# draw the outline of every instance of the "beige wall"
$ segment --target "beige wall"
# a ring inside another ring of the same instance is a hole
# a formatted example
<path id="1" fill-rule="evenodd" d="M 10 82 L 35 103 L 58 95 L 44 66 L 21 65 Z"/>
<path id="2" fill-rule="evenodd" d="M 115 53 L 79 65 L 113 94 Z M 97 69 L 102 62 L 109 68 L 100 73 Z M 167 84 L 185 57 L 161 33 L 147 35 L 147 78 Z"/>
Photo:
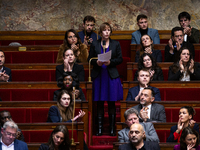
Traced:
<path id="1" fill-rule="evenodd" d="M 82 21 L 85 15 L 91 15 L 95 16 L 96 20 L 97 28 L 102 23 L 106 21 L 110 23 L 115 30 L 134 30 L 138 29 L 136 22 L 136 18 L 138 14 L 143 13 L 147 15 L 149 19 L 149 27 L 155 28 L 159 30 L 170 30 L 175 26 L 179 26 L 178 19 L 178 14 L 183 11 L 187 11 L 192 15 L 191 25 L 196 28 L 200 29 L 200 10 L 199 8 L 200 4 L 200 0 L 0 0 L 0 31 L 33 31 L 37 30 L 44 31 L 64 31 L 70 28 L 78 29 L 82 29 Z"/>

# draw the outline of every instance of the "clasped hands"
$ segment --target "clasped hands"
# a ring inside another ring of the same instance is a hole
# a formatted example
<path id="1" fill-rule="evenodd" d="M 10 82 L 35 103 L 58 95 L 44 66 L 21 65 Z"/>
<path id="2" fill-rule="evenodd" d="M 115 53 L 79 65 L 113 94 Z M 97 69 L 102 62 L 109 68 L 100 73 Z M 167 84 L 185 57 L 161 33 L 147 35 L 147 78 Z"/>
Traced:
<path id="1" fill-rule="evenodd" d="M 6 74 L 5 71 L 4 71 L 0 73 L 0 81 L 5 81 L 6 83 L 9 79 L 9 75 Z"/>
<path id="2" fill-rule="evenodd" d="M 148 116 L 148 111 L 144 109 L 146 108 L 144 106 L 140 111 L 140 116 L 145 123 L 149 117 Z"/>
<path id="3" fill-rule="evenodd" d="M 172 39 L 171 38 L 168 42 L 170 49 L 171 50 L 169 51 L 172 55 L 174 52 L 173 53 L 174 49 L 174 48 Z M 178 40 L 177 43 L 176 41 L 177 51 L 179 51 L 181 47 L 181 44 Z"/>

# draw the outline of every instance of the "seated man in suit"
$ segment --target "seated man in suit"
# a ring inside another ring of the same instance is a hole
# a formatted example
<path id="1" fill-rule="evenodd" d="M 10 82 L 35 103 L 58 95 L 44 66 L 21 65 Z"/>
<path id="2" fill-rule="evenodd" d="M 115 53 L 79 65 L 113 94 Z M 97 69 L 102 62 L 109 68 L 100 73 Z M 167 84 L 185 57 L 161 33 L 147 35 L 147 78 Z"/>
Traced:
<path id="1" fill-rule="evenodd" d="M 189 42 L 184 42 L 184 33 L 183 28 L 179 27 L 174 27 L 171 32 L 171 37 L 172 37 L 169 41 L 167 46 L 165 46 L 165 60 L 163 61 L 168 62 L 173 62 L 175 61 L 177 52 L 179 51 L 182 46 L 187 47 L 191 52 L 194 59 L 195 57 L 195 52 L 193 44 L 192 44 Z"/>
<path id="2" fill-rule="evenodd" d="M 153 103 L 155 99 L 155 94 L 152 88 L 148 87 L 147 87 L 143 89 L 140 96 L 140 104 L 137 105 L 132 108 L 135 108 L 139 113 L 140 118 L 139 121 L 142 122 L 166 122 L 166 117 L 165 110 L 164 106 L 156 103 Z"/>
<path id="3" fill-rule="evenodd" d="M 5 60 L 5 54 L 1 49 L 0 52 L 0 82 L 7 82 L 12 80 L 11 71 L 12 70 L 4 66 Z"/>
<path id="4" fill-rule="evenodd" d="M 145 35 L 146 34 L 150 36 L 153 41 L 153 44 L 160 44 L 160 40 L 158 30 L 152 28 L 148 28 L 148 25 L 147 16 L 143 14 L 141 14 L 137 16 L 137 24 L 139 28 L 140 29 L 132 33 L 132 37 L 131 44 L 140 44 L 142 35 Z"/>
<path id="5" fill-rule="evenodd" d="M 95 41 L 99 39 L 100 38 L 99 34 L 97 38 L 97 34 L 94 32 L 93 31 L 95 28 L 95 18 L 92 16 L 86 16 L 83 21 L 83 29 L 84 27 L 83 31 L 79 32 L 78 33 L 81 39 L 81 42 L 86 45 L 89 45 L 93 42 L 91 41 Z"/>
<path id="6" fill-rule="evenodd" d="M 180 24 L 183 29 L 184 33 L 184 41 L 187 42 L 187 41 L 191 43 L 199 43 L 199 30 L 194 28 L 190 26 L 191 21 L 191 17 L 189 13 L 187 12 L 182 12 L 178 15 L 178 19 Z"/>
<path id="7" fill-rule="evenodd" d="M 160 146 L 159 146 L 158 142 L 150 141 L 144 141 L 145 136 L 145 132 L 143 126 L 140 124 L 136 124 L 136 123 L 134 124 L 130 127 L 129 136 L 130 143 L 124 144 L 119 146 L 119 150 L 160 150 Z"/>
<path id="8" fill-rule="evenodd" d="M 0 120 L 1 130 L 3 127 L 4 123 L 8 121 L 12 121 L 12 117 L 9 111 L 5 110 L 4 110 L 0 112 Z M 16 139 L 23 141 L 24 141 L 24 137 L 23 134 L 20 129 L 18 129 L 16 137 Z M 0 132 L 0 138 L 2 136 Z"/>
<path id="9" fill-rule="evenodd" d="M 128 94 L 126 100 L 127 101 L 139 101 L 140 99 L 140 95 L 142 90 L 146 87 L 150 87 L 154 90 L 155 94 L 155 101 L 161 101 L 160 90 L 158 88 L 149 86 L 150 80 L 150 74 L 149 70 L 146 69 L 142 69 L 138 71 L 138 75 L 137 79 L 139 83 L 139 85 L 131 88 L 129 89 Z"/>
<path id="10" fill-rule="evenodd" d="M 18 128 L 18 126 L 12 121 L 8 121 L 3 125 L 3 129 L 1 131 L 2 136 L 0 144 L 0 149 L 5 150 L 5 149 L 8 150 L 28 150 L 27 144 L 24 142 L 16 139 Z"/>
<path id="11" fill-rule="evenodd" d="M 124 114 L 124 117 L 126 121 L 124 122 L 126 123 L 128 127 L 123 129 L 118 132 L 118 141 L 121 142 L 130 142 L 129 139 L 128 135 L 130 128 L 131 125 L 137 123 L 138 125 L 138 123 L 142 125 L 144 129 L 145 133 L 145 140 L 148 141 L 154 141 L 159 142 L 159 139 L 157 134 L 152 123 L 148 122 L 147 123 L 143 122 L 139 123 L 139 115 L 137 110 L 133 108 L 129 108 L 131 109 L 126 110 Z"/>

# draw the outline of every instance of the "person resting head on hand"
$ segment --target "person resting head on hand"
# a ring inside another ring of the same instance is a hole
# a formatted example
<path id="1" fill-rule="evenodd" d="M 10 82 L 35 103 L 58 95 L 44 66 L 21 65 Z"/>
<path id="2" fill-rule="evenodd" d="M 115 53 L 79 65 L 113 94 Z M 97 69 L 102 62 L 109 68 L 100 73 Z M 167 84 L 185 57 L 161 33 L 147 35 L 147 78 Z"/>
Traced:
<path id="1" fill-rule="evenodd" d="M 65 36 L 64 43 L 60 46 L 59 51 L 58 53 L 56 62 L 59 63 L 63 63 L 63 53 L 65 49 L 69 49 L 73 50 L 76 58 L 76 62 L 87 62 L 88 52 L 87 45 L 83 44 L 82 43 L 80 38 L 77 32 L 73 29 L 70 29 L 66 31 Z"/>
<path id="2" fill-rule="evenodd" d="M 199 133 L 199 126 L 196 122 L 196 121 L 193 120 L 193 117 L 196 113 L 194 109 L 192 108 L 194 107 L 188 106 L 183 106 L 179 111 L 179 119 L 177 125 L 171 127 L 171 129 L 169 137 L 167 138 L 167 142 L 175 142 L 180 141 L 180 138 L 182 134 L 183 129 L 187 127 L 189 127 L 195 130 Z"/>
<path id="3" fill-rule="evenodd" d="M 189 127 L 187 127 L 183 129 L 180 139 L 180 143 L 179 145 L 175 145 L 174 148 L 174 150 L 200 150 L 199 141 L 199 136 L 198 132 L 197 132 L 193 129 Z"/>
<path id="4" fill-rule="evenodd" d="M 71 142 L 70 138 L 69 137 L 69 133 L 67 127 L 63 125 L 60 125 L 56 127 L 52 132 L 48 141 L 49 142 L 45 144 L 41 144 L 39 148 L 39 150 L 52 150 L 50 149 L 55 150 L 70 150 Z"/>

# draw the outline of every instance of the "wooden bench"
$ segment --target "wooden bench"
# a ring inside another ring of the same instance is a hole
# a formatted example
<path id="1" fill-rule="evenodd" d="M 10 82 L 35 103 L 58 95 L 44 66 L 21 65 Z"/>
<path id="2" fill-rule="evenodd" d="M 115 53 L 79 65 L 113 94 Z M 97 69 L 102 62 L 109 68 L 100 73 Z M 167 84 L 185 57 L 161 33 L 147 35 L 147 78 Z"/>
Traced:
<path id="1" fill-rule="evenodd" d="M 175 147 L 174 146 L 178 144 L 179 143 L 159 143 L 161 150 L 171 150 Z M 119 146 L 119 145 L 126 144 L 124 143 L 114 142 L 113 145 L 113 150 L 118 150 Z"/>
<path id="2" fill-rule="evenodd" d="M 133 81 L 134 79 L 135 72 L 138 70 L 138 63 L 134 62 L 127 62 L 127 81 Z M 168 74 L 169 66 L 170 66 L 174 63 L 170 62 L 163 62 L 161 63 L 157 63 L 159 67 L 160 66 L 163 72 L 164 80 L 167 81 L 168 79 Z"/>
<path id="3" fill-rule="evenodd" d="M 47 143 L 51 133 L 56 126 L 60 125 L 64 125 L 68 128 L 70 140 L 72 136 L 72 123 L 44 123 L 24 124 L 20 124 L 19 122 L 18 127 L 22 130 L 25 140 L 25 142 L 29 145 L 27 146 L 32 148 L 30 149 L 40 148 L 38 147 L 42 144 L 40 143 Z M 77 122 L 79 123 L 74 123 L 73 128 L 73 137 L 76 144 L 76 149 L 82 150 L 83 148 L 84 130 L 84 123 L 82 122 Z M 39 144 L 36 144 L 37 143 Z"/>
<path id="4" fill-rule="evenodd" d="M 156 131 L 158 136 L 161 143 L 164 143 L 162 142 L 166 143 L 167 139 L 168 138 L 170 134 L 170 130 L 172 126 L 177 125 L 178 120 L 177 122 L 167 123 L 169 122 L 165 123 L 153 123 L 154 125 L 154 127 Z M 116 125 L 116 131 L 117 133 L 121 130 L 127 127 L 127 125 L 123 122 L 117 122 Z M 196 123 L 199 124 L 199 122 Z M 118 137 L 117 138 L 118 140 Z"/>
<path id="5" fill-rule="evenodd" d="M 159 89 L 161 94 L 161 100 L 164 101 L 199 101 L 199 97 L 197 93 L 199 93 L 200 89 L 200 81 L 180 82 L 182 81 L 152 81 L 150 84 L 150 86 L 155 87 Z M 138 86 L 138 82 L 136 81 L 124 81 L 123 84 L 123 100 L 126 100 L 129 88 L 136 86 Z"/>
<path id="6" fill-rule="evenodd" d="M 162 101 L 158 102 L 154 102 L 162 105 L 166 108 L 165 109 L 167 122 L 177 122 L 178 120 L 179 111 L 181 107 L 186 106 L 190 106 L 194 107 L 194 108 L 196 112 L 196 114 L 198 114 L 200 113 L 200 103 L 197 101 Z M 131 101 L 122 101 L 120 102 L 121 110 L 121 122 L 125 122 L 124 116 L 124 112 L 128 109 L 134 106 L 139 104 L 139 102 Z M 197 122 L 200 122 L 200 117 L 199 119 L 198 115 L 195 115 L 194 118 Z"/>
<path id="7" fill-rule="evenodd" d="M 131 54 L 129 55 L 131 55 L 130 59 L 131 57 L 131 62 L 135 62 L 135 59 L 136 51 L 140 49 L 141 46 L 136 44 L 131 44 Z M 197 62 L 200 62 L 200 44 L 192 44 L 194 45 L 195 53 L 195 59 L 193 59 Z M 165 57 L 164 53 L 165 47 L 167 44 L 167 43 L 165 44 L 154 44 L 154 49 L 162 50 L 161 51 L 162 55 L 162 59 L 164 63 L 164 57 Z"/>

